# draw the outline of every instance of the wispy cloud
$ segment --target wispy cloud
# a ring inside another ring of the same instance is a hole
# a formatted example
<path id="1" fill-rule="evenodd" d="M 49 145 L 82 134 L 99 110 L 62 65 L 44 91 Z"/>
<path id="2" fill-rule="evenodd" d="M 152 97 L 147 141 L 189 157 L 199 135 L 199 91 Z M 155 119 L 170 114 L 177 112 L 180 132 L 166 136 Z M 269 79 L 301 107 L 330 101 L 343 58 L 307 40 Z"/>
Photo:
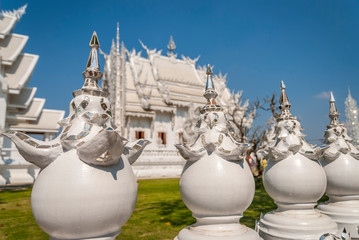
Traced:
<path id="1" fill-rule="evenodd" d="M 330 98 L 330 94 L 329 90 L 328 92 L 326 91 L 324 91 L 318 94 L 313 96 L 314 98 L 321 99 L 328 99 Z"/>

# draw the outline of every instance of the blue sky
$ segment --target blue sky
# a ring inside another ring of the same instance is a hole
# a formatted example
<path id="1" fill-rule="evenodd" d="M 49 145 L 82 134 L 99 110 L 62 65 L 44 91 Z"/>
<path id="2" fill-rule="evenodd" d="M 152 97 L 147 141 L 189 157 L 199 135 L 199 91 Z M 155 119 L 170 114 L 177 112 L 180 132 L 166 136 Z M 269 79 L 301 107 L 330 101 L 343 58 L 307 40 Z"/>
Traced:
<path id="1" fill-rule="evenodd" d="M 325 127 L 329 122 L 328 115 L 329 103 L 324 92 L 333 91 L 341 114 L 340 120 L 344 121 L 344 103 L 349 85 L 354 98 L 359 99 L 359 2 L 354 0 L 340 1 L 325 0 L 321 1 L 293 0 L 211 1 L 95 1 L 45 1 L 1 0 L 1 9 L 11 10 L 28 3 L 27 13 L 16 26 L 14 32 L 30 36 L 25 52 L 41 55 L 39 61 L 29 85 L 38 87 L 37 97 L 47 98 L 45 107 L 67 110 L 72 91 L 81 88 L 83 81 L 81 74 L 85 67 L 89 52 L 88 43 L 92 33 L 96 29 L 103 51 L 108 52 L 116 31 L 116 22 L 120 22 L 120 37 L 128 49 L 141 50 L 139 38 L 149 47 L 166 50 L 170 34 L 174 37 L 177 47 L 176 52 L 194 58 L 201 55 L 198 63 L 215 65 L 214 72 L 228 73 L 228 85 L 231 90 L 244 90 L 244 97 L 255 101 L 257 96 L 261 98 L 279 91 L 280 80 L 284 80 L 287 87 L 287 93 L 292 104 L 292 113 L 298 117 L 309 139 L 317 139 L 322 137 Z M 256 124 L 263 124 L 269 113 L 262 113 Z"/>

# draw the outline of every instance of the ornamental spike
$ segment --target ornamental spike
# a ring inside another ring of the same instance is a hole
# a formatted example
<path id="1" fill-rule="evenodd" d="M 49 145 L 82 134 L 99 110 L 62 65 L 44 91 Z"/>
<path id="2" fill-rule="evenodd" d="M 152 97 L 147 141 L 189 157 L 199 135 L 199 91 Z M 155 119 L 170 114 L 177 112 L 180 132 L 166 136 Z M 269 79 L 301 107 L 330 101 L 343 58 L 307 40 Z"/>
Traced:
<path id="1" fill-rule="evenodd" d="M 333 94 L 334 93 L 330 92 L 330 102 L 329 100 L 330 105 L 329 116 L 331 120 L 330 125 L 330 126 L 334 126 L 339 124 L 339 122 L 338 118 L 340 115 L 337 110 L 335 103 L 335 99 Z"/>
<path id="2" fill-rule="evenodd" d="M 352 97 L 351 96 L 351 93 L 349 85 L 348 87 L 348 96 Z"/>
<path id="3" fill-rule="evenodd" d="M 97 50 L 98 50 L 100 46 L 96 32 L 94 31 L 90 41 L 89 45 L 91 49 L 90 55 L 86 66 L 86 69 L 90 68 L 92 69 L 96 69 L 100 70 L 98 55 Z"/>
<path id="4" fill-rule="evenodd" d="M 207 75 L 206 90 L 210 89 L 214 89 L 215 91 L 215 88 L 213 83 L 212 74 L 213 76 L 213 71 L 210 65 L 208 64 L 206 73 Z"/>
<path id="5" fill-rule="evenodd" d="M 120 46 L 120 42 L 119 27 L 119 22 L 117 22 L 117 26 L 116 39 L 116 52 L 119 53 Z"/>
<path id="6" fill-rule="evenodd" d="M 98 81 L 101 79 L 102 75 L 100 68 L 98 56 L 98 50 L 100 46 L 98 38 L 96 32 L 94 31 L 89 44 L 91 51 L 87 63 L 85 71 L 82 74 L 84 78 L 85 82 L 82 88 L 83 89 L 92 90 L 96 90 L 101 91 L 100 87 L 98 85 Z"/>
<path id="7" fill-rule="evenodd" d="M 89 44 L 90 47 L 93 48 L 99 49 L 100 47 L 100 46 L 96 32 L 97 31 L 94 31 Z"/>
<path id="8" fill-rule="evenodd" d="M 212 68 L 208 63 L 207 69 L 207 73 L 206 71 L 207 76 L 207 80 L 205 89 L 205 93 L 203 95 L 207 100 L 207 102 L 202 111 L 220 110 L 223 110 L 221 106 L 217 105 L 215 99 L 218 95 L 217 91 L 215 89 L 212 77 L 213 71 L 212 72 Z"/>
<path id="9" fill-rule="evenodd" d="M 330 93 L 330 102 L 335 102 L 335 100 L 332 90 Z"/>
<path id="10" fill-rule="evenodd" d="M 280 85 L 281 91 L 280 102 L 279 109 L 281 110 L 281 114 L 279 118 L 277 119 L 280 120 L 288 119 L 292 119 L 295 118 L 291 115 L 290 111 L 291 105 L 287 96 L 286 91 L 285 92 L 286 87 L 283 80 L 282 82 L 281 80 L 281 87 Z"/>
<path id="11" fill-rule="evenodd" d="M 113 38 L 112 41 L 111 48 L 110 52 L 111 54 L 115 52 L 116 46 L 115 45 L 115 41 Z"/>
<path id="12" fill-rule="evenodd" d="M 170 39 L 168 46 L 167 46 L 169 51 L 172 53 L 175 51 L 176 47 L 175 43 L 171 34 Z"/>

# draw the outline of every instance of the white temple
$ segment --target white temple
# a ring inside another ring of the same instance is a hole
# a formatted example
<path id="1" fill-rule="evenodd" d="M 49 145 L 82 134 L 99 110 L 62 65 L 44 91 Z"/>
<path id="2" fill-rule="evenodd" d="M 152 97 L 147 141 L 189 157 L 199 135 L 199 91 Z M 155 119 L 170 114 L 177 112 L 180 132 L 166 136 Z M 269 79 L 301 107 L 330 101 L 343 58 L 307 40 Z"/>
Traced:
<path id="1" fill-rule="evenodd" d="M 35 98 L 34 96 L 37 90 L 36 86 L 31 88 L 27 86 L 38 60 L 39 56 L 22 52 L 28 40 L 28 36 L 12 33 L 15 26 L 25 12 L 26 5 L 16 10 L 0 12 L 0 61 L 1 65 L 0 84 L 0 130 L 8 130 L 21 131 L 33 135 L 40 135 L 46 140 L 51 140 L 59 130 L 58 121 L 63 118 L 65 112 L 43 108 L 46 100 L 42 98 Z M 1 154 L 0 165 L 0 185 L 16 183 L 32 183 L 38 172 L 38 168 L 24 160 L 12 142 L 7 138 L 0 137 L 0 150 Z"/>
<path id="2" fill-rule="evenodd" d="M 146 178 L 173 177 L 179 177 L 185 163 L 173 145 L 184 142 L 192 142 L 196 139 L 197 135 L 193 130 L 199 114 L 198 110 L 204 105 L 203 91 L 206 81 L 206 67 L 195 66 L 199 58 L 193 59 L 183 56 L 180 60 L 174 52 L 176 47 L 171 35 L 167 56 L 161 54 L 163 50 L 150 49 L 141 42 L 142 47 L 147 52 L 147 57 L 142 57 L 140 52 L 126 50 L 123 41 L 120 48 L 119 27 L 117 26 L 116 44 L 113 40 L 110 53 L 108 55 L 102 52 L 105 58 L 105 67 L 102 85 L 105 91 L 109 92 L 114 122 L 119 128 L 122 135 L 130 141 L 143 138 L 148 139 L 152 142 L 144 151 L 142 155 L 132 167 L 137 177 Z M 235 117 L 247 128 L 251 127 L 254 115 L 254 111 L 247 118 L 248 101 L 242 104 L 240 93 L 234 94 L 226 87 L 226 75 L 219 74 L 214 76 L 217 91 L 221 97 L 217 99 L 218 103 L 223 106 L 226 112 L 233 112 Z"/>

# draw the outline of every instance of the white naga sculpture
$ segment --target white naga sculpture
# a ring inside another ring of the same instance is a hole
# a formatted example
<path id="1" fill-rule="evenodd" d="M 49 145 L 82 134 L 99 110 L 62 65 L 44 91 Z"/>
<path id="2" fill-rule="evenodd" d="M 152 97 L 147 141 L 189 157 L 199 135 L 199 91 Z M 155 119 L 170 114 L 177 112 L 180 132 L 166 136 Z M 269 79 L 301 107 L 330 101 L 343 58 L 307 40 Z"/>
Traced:
<path id="1" fill-rule="evenodd" d="M 352 239 L 359 239 L 359 155 L 359 151 L 351 142 L 352 139 L 348 136 L 346 127 L 338 121 L 339 114 L 336 107 L 333 94 L 331 92 L 330 103 L 330 111 L 329 116 L 331 120 L 324 135 L 326 147 L 321 152 L 321 157 L 320 161 L 325 171 L 327 178 L 327 185 L 326 194 L 329 198 L 328 202 L 319 205 L 318 208 L 321 212 L 329 216 L 335 221 L 336 221 L 339 227 L 344 227 L 350 232 Z"/>
<path id="2" fill-rule="evenodd" d="M 126 142 L 112 126 L 109 101 L 106 94 L 99 88 L 98 83 L 102 76 L 98 61 L 98 53 L 99 43 L 95 31 L 90 42 L 91 51 L 86 69 L 83 73 L 85 81 L 82 89 L 73 92 L 74 99 L 70 103 L 69 117 L 62 120 L 63 130 L 59 137 L 50 142 L 43 142 L 19 132 L 8 132 L 2 133 L 15 143 L 23 157 L 28 161 L 41 168 L 32 190 L 31 202 L 34 218 L 42 229 L 50 235 L 50 239 L 98 239 L 105 240 L 114 239 L 121 232 L 121 227 L 129 218 L 134 210 L 137 194 L 137 186 L 136 179 L 130 165 L 138 158 L 144 148 L 149 142 L 145 140 L 140 140 L 126 147 Z"/>
<path id="3" fill-rule="evenodd" d="M 274 199 L 278 207 L 275 211 L 268 213 L 260 219 L 258 226 L 260 236 L 265 240 L 292 240 L 296 239 L 317 240 L 325 233 L 335 234 L 338 231 L 336 223 L 329 217 L 314 209 L 314 207 L 325 191 L 326 187 L 326 176 L 324 171 L 317 161 L 318 158 L 313 148 L 303 139 L 304 135 L 299 121 L 289 111 L 291 107 L 285 91 L 285 86 L 282 80 L 281 87 L 280 107 L 281 114 L 278 118 L 274 134 L 275 144 L 269 147 L 267 157 L 268 161 L 264 171 L 263 179 L 265 188 L 270 197 Z"/>
<path id="4" fill-rule="evenodd" d="M 210 240 L 227 239 L 235 240 L 239 239 L 248 240 L 260 240 L 258 233 L 240 224 L 239 219 L 243 216 L 243 212 L 248 208 L 253 199 L 255 188 L 254 180 L 250 169 L 245 159 L 246 152 L 250 144 L 237 143 L 232 137 L 229 124 L 221 106 L 217 105 L 215 100 L 218 95 L 214 87 L 212 77 L 212 70 L 208 65 L 207 72 L 207 82 L 204 96 L 207 100 L 207 104 L 202 108 L 200 119 L 197 124 L 196 130 L 198 135 L 194 143 L 180 145 L 176 145 L 183 158 L 187 160 L 182 173 L 180 181 L 180 190 L 182 198 L 185 204 L 192 212 L 197 221 L 194 225 L 187 227 L 181 231 L 175 239 L 180 240 Z"/>

